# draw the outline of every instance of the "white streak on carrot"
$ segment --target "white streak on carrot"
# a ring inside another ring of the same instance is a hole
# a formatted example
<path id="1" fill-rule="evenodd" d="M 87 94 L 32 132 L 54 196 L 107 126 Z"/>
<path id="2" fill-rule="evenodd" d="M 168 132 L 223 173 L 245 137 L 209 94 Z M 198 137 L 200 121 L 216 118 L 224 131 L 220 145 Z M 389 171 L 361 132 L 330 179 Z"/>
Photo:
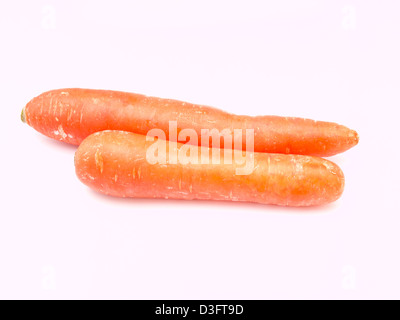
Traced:
<path id="1" fill-rule="evenodd" d="M 101 173 L 103 173 L 104 165 L 102 156 L 100 151 L 98 149 L 95 155 L 95 160 L 97 169 L 100 170 Z"/>

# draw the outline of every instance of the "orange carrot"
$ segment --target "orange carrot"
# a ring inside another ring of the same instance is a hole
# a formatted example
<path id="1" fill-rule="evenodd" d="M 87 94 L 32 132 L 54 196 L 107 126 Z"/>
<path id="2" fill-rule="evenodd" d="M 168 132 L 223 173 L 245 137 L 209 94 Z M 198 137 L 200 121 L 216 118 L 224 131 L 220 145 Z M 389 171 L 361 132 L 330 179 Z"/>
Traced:
<path id="1" fill-rule="evenodd" d="M 233 159 L 229 165 L 227 154 L 221 149 L 214 153 L 215 149 L 193 146 L 162 140 L 149 141 L 144 135 L 118 131 L 106 131 L 93 134 L 83 141 L 75 155 L 76 174 L 84 184 L 101 193 L 117 197 L 190 199 L 241 201 L 288 206 L 309 206 L 326 204 L 339 198 L 344 189 L 344 176 L 339 167 L 328 160 L 311 156 L 240 152 L 243 157 L 254 160 L 252 164 L 253 171 L 249 170 L 247 175 L 237 169 L 243 169 L 244 165 Z M 171 162 L 170 155 L 175 152 L 178 156 L 178 161 Z M 209 164 L 203 164 L 201 157 L 204 152 L 207 156 Z M 156 158 L 150 157 L 153 153 Z"/>
<path id="2" fill-rule="evenodd" d="M 110 91 L 82 89 L 62 89 L 46 92 L 31 100 L 22 111 L 21 119 L 38 131 L 49 137 L 69 143 L 78 145 L 88 136 L 93 133 L 104 130 L 121 130 L 146 135 L 149 130 L 155 128 L 163 130 L 166 134 L 166 139 L 173 141 L 179 141 L 172 136 L 178 134 L 182 129 L 189 128 L 194 129 L 200 137 L 202 129 L 217 129 L 220 133 L 225 129 L 232 130 L 241 129 L 243 133 L 248 129 L 254 129 L 254 151 L 261 152 L 314 155 L 319 156 L 329 156 L 346 151 L 358 143 L 358 136 L 356 132 L 338 124 L 326 122 L 297 118 L 270 116 L 238 116 L 210 107 L 173 100 L 150 97 L 138 94 Z M 242 143 L 237 147 L 221 142 L 220 147 L 248 150 L 246 146 L 246 140 L 243 135 Z M 177 126 L 176 131 L 170 129 L 170 121 L 176 121 Z M 210 141 L 200 141 L 196 144 L 206 146 L 212 146 Z"/>

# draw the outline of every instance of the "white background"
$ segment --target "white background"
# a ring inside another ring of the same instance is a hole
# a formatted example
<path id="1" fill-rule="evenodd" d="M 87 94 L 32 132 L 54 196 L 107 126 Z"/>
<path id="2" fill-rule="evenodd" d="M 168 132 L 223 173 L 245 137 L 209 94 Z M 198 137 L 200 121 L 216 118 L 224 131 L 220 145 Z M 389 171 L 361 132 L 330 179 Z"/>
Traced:
<path id="1" fill-rule="evenodd" d="M 0 298 L 40 298 L 217 299 L 344 298 L 400 298 L 399 217 L 399 129 L 400 85 L 400 4 L 396 1 L 144 1 L 49 1 L 4 1 L 0 2 L 1 174 L 0 252 Z M 31 98 L 45 91 L 64 87 L 77 87 L 128 91 L 210 105 L 238 114 L 298 116 L 341 123 L 358 131 L 361 140 L 356 148 L 330 159 L 341 166 L 346 176 L 346 187 L 342 198 L 333 204 L 318 208 L 298 209 L 249 204 L 155 200 L 115 199 L 97 194 L 79 182 L 75 175 L 73 159 L 76 148 L 43 137 L 19 120 L 20 111 Z"/>

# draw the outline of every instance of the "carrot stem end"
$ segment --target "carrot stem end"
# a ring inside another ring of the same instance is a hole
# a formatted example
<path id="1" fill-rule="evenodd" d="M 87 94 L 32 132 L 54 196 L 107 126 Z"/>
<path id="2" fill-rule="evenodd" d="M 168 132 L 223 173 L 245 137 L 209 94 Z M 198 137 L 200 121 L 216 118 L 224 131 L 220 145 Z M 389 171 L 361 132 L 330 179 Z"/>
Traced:
<path id="1" fill-rule="evenodd" d="M 21 121 L 24 123 L 26 123 L 26 118 L 25 107 L 24 107 L 21 112 Z"/>

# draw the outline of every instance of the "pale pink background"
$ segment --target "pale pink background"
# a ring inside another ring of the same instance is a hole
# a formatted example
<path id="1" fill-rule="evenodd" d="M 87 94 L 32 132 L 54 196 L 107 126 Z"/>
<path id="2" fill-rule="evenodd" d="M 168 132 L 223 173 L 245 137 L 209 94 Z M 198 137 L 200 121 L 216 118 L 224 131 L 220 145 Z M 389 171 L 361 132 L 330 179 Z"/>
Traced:
<path id="1" fill-rule="evenodd" d="M 400 2 L 394 1 L 209 1 L 55 1 L 0 1 L 1 175 L 0 253 L 0 298 L 266 299 L 271 298 L 400 298 L 399 112 L 400 104 Z M 20 110 L 33 97 L 44 91 L 64 87 L 116 89 L 184 100 L 216 106 L 235 113 L 298 116 L 338 122 L 358 130 L 361 140 L 357 147 L 332 159 L 341 166 L 346 176 L 346 188 L 343 197 L 331 206 L 309 209 L 289 209 L 263 205 L 173 201 L 119 200 L 96 194 L 80 183 L 74 173 L 73 159 L 75 148 L 51 141 L 19 121 Z"/>

